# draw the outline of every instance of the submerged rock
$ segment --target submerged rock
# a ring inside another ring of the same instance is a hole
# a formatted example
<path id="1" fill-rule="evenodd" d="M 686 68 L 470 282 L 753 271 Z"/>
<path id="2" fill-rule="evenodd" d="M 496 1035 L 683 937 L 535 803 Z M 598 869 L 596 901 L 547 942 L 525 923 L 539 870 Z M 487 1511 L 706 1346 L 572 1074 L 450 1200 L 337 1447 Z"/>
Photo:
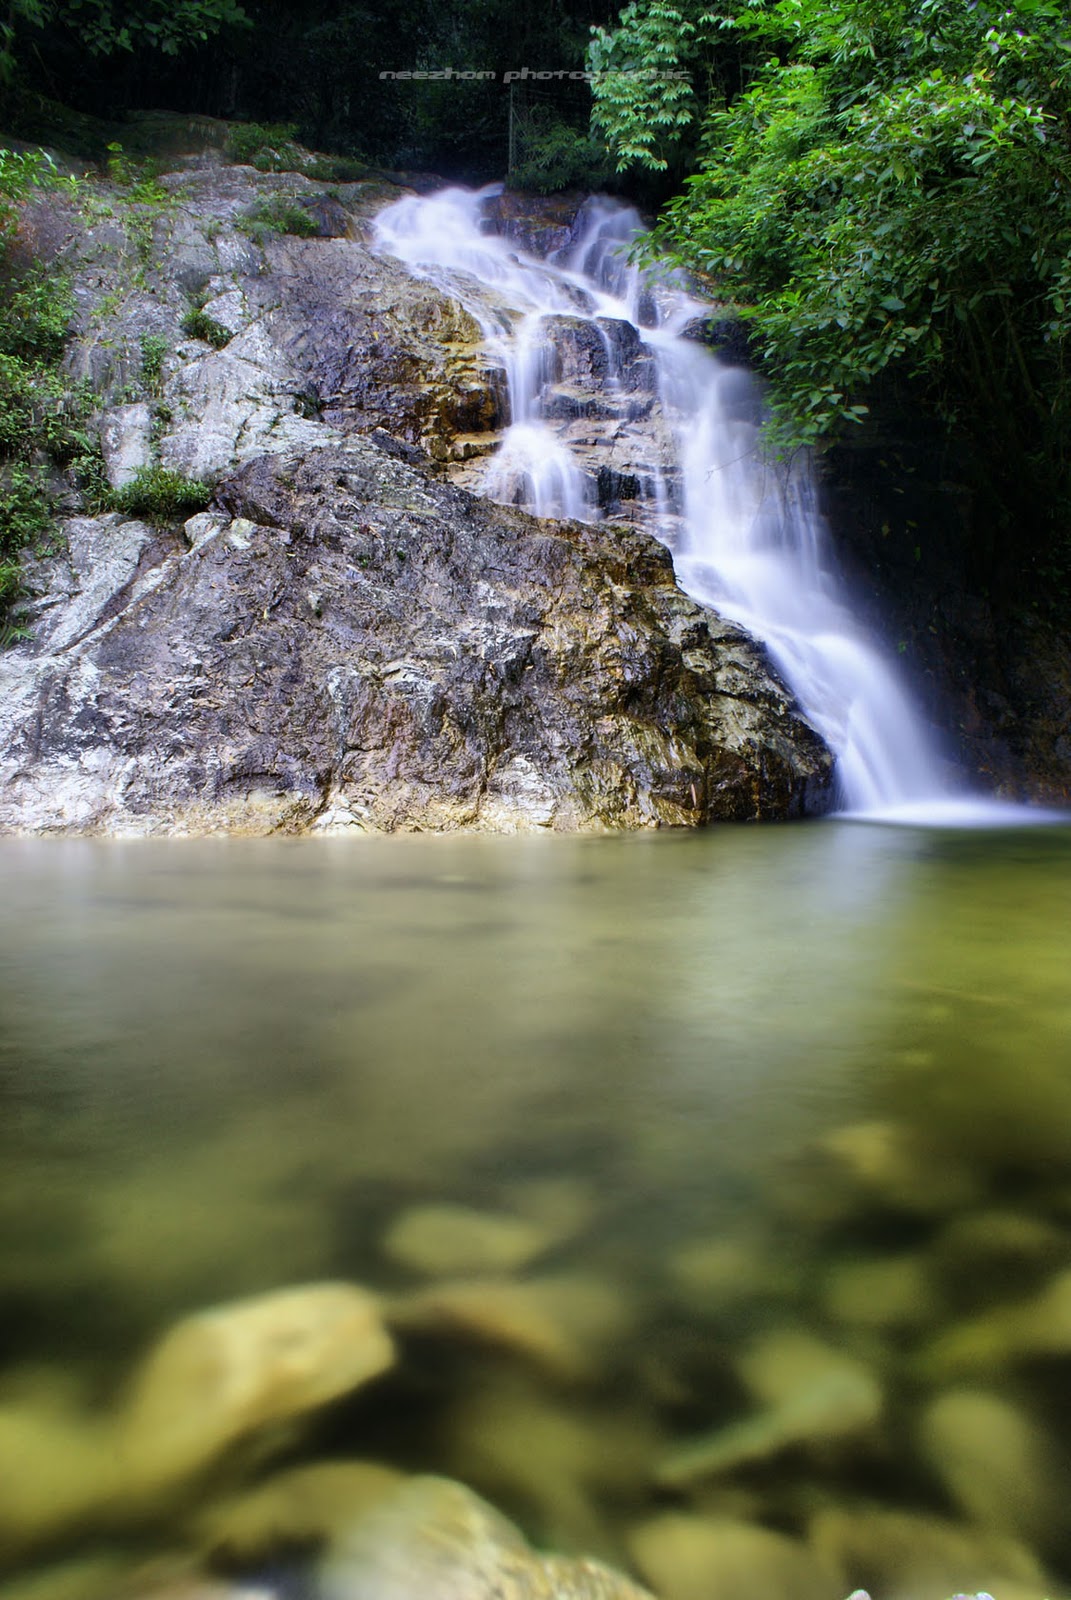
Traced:
<path id="1" fill-rule="evenodd" d="M 819 1159 L 829 1164 L 829 1181 L 851 1187 L 856 1201 L 862 1197 L 876 1205 L 913 1214 L 930 1215 L 955 1211 L 977 1197 L 977 1178 L 951 1151 L 933 1142 L 911 1124 L 888 1120 L 877 1120 L 844 1126 L 823 1137 L 816 1149 Z"/>
<path id="2" fill-rule="evenodd" d="M 152 1495 L 206 1469 L 234 1444 L 270 1426 L 297 1418 L 351 1391 L 385 1371 L 394 1362 L 394 1346 L 381 1321 L 378 1302 L 372 1295 L 353 1285 L 325 1283 L 287 1289 L 197 1313 L 178 1324 L 149 1355 L 132 1380 L 131 1392 L 118 1426 L 118 1448 L 131 1495 Z"/>
<path id="3" fill-rule="evenodd" d="M 934 1321 L 940 1314 L 941 1304 L 930 1265 L 923 1255 L 904 1255 L 840 1260 L 831 1266 L 825 1282 L 823 1298 L 825 1309 L 832 1321 L 860 1328 L 885 1329 L 909 1329 Z"/>
<path id="4" fill-rule="evenodd" d="M 356 1521 L 353 1527 L 338 1539 L 319 1571 L 323 1600 L 653 1600 L 647 1593 L 622 1575 L 592 1560 L 542 1556 L 531 1550 L 517 1528 L 463 1485 L 442 1478 L 418 1477 Z"/>
<path id="5" fill-rule="evenodd" d="M 915 1600 L 948 1600 L 949 1596 L 980 1590 L 996 1594 L 1032 1592 L 1038 1600 L 1045 1591 L 1043 1573 L 1032 1553 L 1014 1541 L 944 1519 L 865 1504 L 853 1504 L 823 1509 L 812 1518 L 809 1530 L 810 1544 L 820 1558 L 844 1574 L 846 1584 L 863 1584 L 871 1594 Z"/>
<path id="6" fill-rule="evenodd" d="M 554 1240 L 554 1232 L 536 1222 L 507 1214 L 484 1212 L 467 1206 L 444 1204 L 413 1207 L 396 1218 L 383 1239 L 383 1253 L 393 1261 L 416 1272 L 432 1277 L 513 1271 L 519 1269 L 544 1252 Z"/>
<path id="7" fill-rule="evenodd" d="M 860 1362 L 804 1332 L 792 1328 L 772 1331 L 757 1341 L 739 1362 L 743 1382 L 765 1407 L 753 1415 L 677 1446 L 658 1464 L 657 1482 L 670 1487 L 678 1487 L 776 1455 L 787 1448 L 808 1446 L 825 1447 L 866 1436 L 880 1419 L 883 1405 L 882 1388 L 870 1370 Z"/>
<path id="8" fill-rule="evenodd" d="M 630 1553 L 640 1571 L 664 1600 L 764 1600 L 832 1600 L 838 1591 L 837 1570 L 798 1541 L 752 1523 L 714 1517 L 707 1518 L 676 1512 L 660 1515 L 636 1528 L 628 1540 Z"/>
<path id="9" fill-rule="evenodd" d="M 628 1295 L 617 1286 L 587 1274 L 562 1274 L 520 1281 L 491 1278 L 444 1282 L 395 1299 L 387 1306 L 389 1323 L 399 1331 L 471 1341 L 514 1354 L 557 1379 L 576 1380 L 592 1376 L 613 1346 L 619 1345 L 633 1325 L 636 1310 Z"/>
<path id="10" fill-rule="evenodd" d="M 963 1389 L 950 1391 L 936 1398 L 924 1412 L 918 1429 L 922 1454 L 954 1502 L 968 1519 L 983 1527 L 999 1530 L 1027 1541 L 1037 1540 L 1067 1520 L 1060 1514 L 1051 1487 L 1059 1478 L 1050 1442 L 1036 1423 L 1010 1402 L 993 1393 Z"/>
<path id="11" fill-rule="evenodd" d="M 197 1542 L 226 1563 L 251 1569 L 292 1548 L 321 1546 L 352 1525 L 367 1509 L 395 1492 L 405 1479 L 399 1471 L 374 1462 L 334 1460 L 297 1467 L 277 1474 L 255 1489 L 211 1505 L 196 1518 L 193 1530 Z"/>
<path id="12" fill-rule="evenodd" d="M 112 1430 L 105 1421 L 43 1408 L 13 1405 L 0 1407 L 0 1561 L 50 1540 L 55 1534 L 88 1528 L 113 1515 L 124 1485 Z"/>
<path id="13" fill-rule="evenodd" d="M 629 1496 L 642 1479 L 653 1448 L 653 1430 L 639 1418 L 617 1408 L 554 1398 L 538 1375 L 491 1369 L 485 1379 L 463 1392 L 446 1417 L 441 1436 L 449 1444 L 451 1473 L 502 1503 L 525 1506 L 543 1544 L 601 1555 L 616 1554 L 616 1543 L 603 1510 L 609 1499 Z"/>
<path id="14" fill-rule="evenodd" d="M 231 520 L 189 549 L 177 537 L 157 541 L 121 589 L 60 649 L 22 645 L 0 661 L 0 830 L 45 829 L 71 832 L 298 831 L 314 827 L 457 829 L 612 828 L 791 815 L 825 803 L 832 761 L 747 637 L 688 600 L 675 585 L 667 553 L 650 538 L 616 529 L 544 522 L 476 500 L 355 437 L 345 447 L 257 458 L 218 492 Z"/>

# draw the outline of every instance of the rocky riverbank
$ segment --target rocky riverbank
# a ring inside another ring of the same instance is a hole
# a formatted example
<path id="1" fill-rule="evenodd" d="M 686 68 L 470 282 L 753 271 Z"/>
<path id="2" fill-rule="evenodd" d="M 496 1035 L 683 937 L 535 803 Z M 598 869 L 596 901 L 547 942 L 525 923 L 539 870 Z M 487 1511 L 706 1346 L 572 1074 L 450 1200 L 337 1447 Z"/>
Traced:
<path id="1" fill-rule="evenodd" d="M 606 829 L 796 816 L 830 804 L 832 760 L 753 641 L 679 592 L 665 550 L 626 523 L 547 523 L 495 506 L 448 480 L 494 446 L 504 388 L 465 309 L 370 248 L 369 219 L 395 191 L 380 181 L 334 185 L 226 164 L 211 150 L 158 179 L 150 201 L 103 180 L 25 210 L 23 248 L 71 281 L 77 318 L 65 365 L 95 392 L 106 477 L 135 510 L 93 515 L 70 481 L 56 483 L 60 516 L 53 551 L 27 563 L 26 637 L 0 659 L 0 827 L 5 831 L 145 833 L 324 829 Z M 206 510 L 190 518 L 166 503 L 138 511 L 137 489 L 203 482 Z"/>

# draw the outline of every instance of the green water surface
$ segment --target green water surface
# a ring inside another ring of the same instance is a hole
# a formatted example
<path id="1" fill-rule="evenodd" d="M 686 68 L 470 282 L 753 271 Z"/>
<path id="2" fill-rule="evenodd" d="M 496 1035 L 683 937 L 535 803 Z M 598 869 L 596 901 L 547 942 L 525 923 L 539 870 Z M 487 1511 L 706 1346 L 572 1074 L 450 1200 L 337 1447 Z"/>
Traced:
<path id="1" fill-rule="evenodd" d="M 620 1299 L 621 1317 L 590 1372 L 563 1380 L 513 1353 L 425 1335 L 405 1344 L 399 1369 L 358 1403 L 336 1408 L 283 1450 L 286 1462 L 349 1453 L 461 1477 L 500 1503 L 535 1539 L 628 1561 L 630 1527 L 661 1509 L 726 1510 L 803 1538 L 823 1508 L 895 1509 L 1016 1541 L 1041 1574 L 1013 1592 L 1058 1594 L 1071 1580 L 1071 1384 L 1058 1330 L 960 1368 L 932 1361 L 948 1329 L 1034 1302 L 1071 1262 L 1071 829 L 936 832 L 835 822 L 635 837 L 423 838 L 298 841 L 5 841 L 0 848 L 0 1402 L 34 1384 L 106 1408 L 151 1340 L 190 1310 L 288 1285 L 342 1277 L 396 1295 L 422 1282 L 383 1242 L 406 1209 L 447 1200 L 495 1213 L 558 1216 L 555 1242 L 521 1276 L 582 1275 Z M 864 1437 L 803 1442 L 683 1489 L 659 1483 L 659 1464 L 683 1444 L 755 1411 L 738 1359 L 769 1330 L 800 1328 L 867 1367 L 886 1395 L 882 1421 Z M 968 1513 L 918 1442 L 918 1422 L 937 1395 L 963 1387 L 1010 1403 L 1044 1439 L 1038 1514 Z M 561 1494 L 561 1454 L 541 1463 L 536 1422 L 528 1474 L 474 1448 L 465 1405 L 493 1406 L 498 1383 L 507 1419 L 567 1412 L 591 1438 L 581 1497 Z M 95 1545 L 92 1527 L 8 1560 L 7 1576 Z M 961 1583 L 1003 1594 L 1001 1560 L 983 1555 Z M 171 1526 L 129 1535 L 139 1548 L 183 1540 L 180 1507 Z M 851 1289 L 866 1268 L 893 1282 L 888 1303 Z M 890 1568 L 862 1554 L 843 1576 L 879 1584 Z"/>

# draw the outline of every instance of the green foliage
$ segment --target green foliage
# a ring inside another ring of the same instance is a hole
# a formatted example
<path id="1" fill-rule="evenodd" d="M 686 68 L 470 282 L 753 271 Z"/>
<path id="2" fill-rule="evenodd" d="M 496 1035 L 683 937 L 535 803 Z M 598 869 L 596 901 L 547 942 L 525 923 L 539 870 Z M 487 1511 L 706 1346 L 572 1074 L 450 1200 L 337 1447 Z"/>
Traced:
<path id="1" fill-rule="evenodd" d="M 98 57 L 124 52 L 149 50 L 173 56 L 190 43 L 204 40 L 226 26 L 248 23 L 247 15 L 237 0 L 9 0 L 5 19 L 0 25 L 0 77 L 11 78 L 23 39 L 30 41 L 44 31 L 67 31 L 75 35 L 83 49 Z"/>
<path id="2" fill-rule="evenodd" d="M 191 337 L 207 343 L 216 349 L 221 349 L 228 344 L 233 336 L 230 330 L 199 308 L 191 308 L 182 321 L 181 326 L 183 331 Z"/>
<path id="3" fill-rule="evenodd" d="M 88 411 L 89 397 L 56 369 L 66 341 L 73 302 L 69 283 L 61 275 L 35 271 L 8 282 L 0 298 L 0 645 L 11 642 L 19 633 L 4 619 L 20 588 L 19 553 L 28 545 L 42 546 L 51 529 L 48 460 L 56 464 L 70 461 L 88 442 L 83 426 Z M 38 182 L 44 168 L 38 162 L 18 163 L 22 175 L 9 187 L 8 195 L 17 195 L 24 177 L 27 188 Z"/>
<path id="4" fill-rule="evenodd" d="M 68 337 L 73 301 L 69 280 L 61 275 L 36 268 L 10 288 L 0 305 L 0 352 L 31 362 L 53 362 L 61 356 Z"/>
<path id="5" fill-rule="evenodd" d="M 0 353 L 0 455 L 27 459 L 43 451 L 58 461 L 67 459 L 80 448 L 88 402 L 85 394 L 72 388 L 60 374 L 30 363 L 18 357 Z"/>
<path id="6" fill-rule="evenodd" d="M 64 189 L 71 191 L 77 188 L 76 180 L 60 176 L 51 157 L 43 150 L 19 152 L 0 147 L 0 252 L 10 243 L 17 224 L 17 208 L 34 189 Z"/>
<path id="7" fill-rule="evenodd" d="M 726 69 L 700 121 L 696 169 L 666 210 L 651 247 L 659 256 L 702 272 L 752 323 L 755 347 L 775 385 L 776 436 L 783 448 L 823 441 L 861 421 L 872 402 L 893 393 L 966 447 L 979 504 L 1005 558 L 1040 571 L 1071 505 L 1071 370 L 1066 357 L 1071 327 L 1071 27 L 1065 6 L 1051 0 L 730 0 L 713 15 L 694 2 L 681 29 L 688 49 L 733 57 L 744 79 L 736 90 Z M 637 89 L 627 104 L 597 87 L 595 116 L 623 162 L 651 169 L 666 158 L 657 141 L 637 134 L 637 125 L 658 114 L 658 92 Z M 666 6 L 656 5 L 660 28 L 671 28 Z M 667 59 L 656 38 L 645 59 Z"/>
<path id="8" fill-rule="evenodd" d="M 314 237 L 317 232 L 317 224 L 307 211 L 296 202 L 283 195 L 278 195 L 259 205 L 251 212 L 239 218 L 236 224 L 238 229 L 259 244 L 263 244 L 266 238 L 272 235 L 292 234 L 304 237 Z"/>
<path id="9" fill-rule="evenodd" d="M 17 463 L 6 468 L 0 475 L 0 527 L 4 528 L 0 558 L 7 560 L 10 556 L 28 545 L 39 545 L 48 538 L 51 528 L 51 513 L 45 474 L 39 466 Z"/>
<path id="10" fill-rule="evenodd" d="M 588 70 L 594 74 L 592 124 L 614 146 L 619 172 L 636 163 L 654 170 L 666 170 L 668 153 L 694 121 L 697 106 L 688 69 L 702 28 L 711 26 L 714 19 L 704 13 L 693 21 L 680 6 L 656 0 L 635 0 L 622 11 L 618 27 L 611 31 L 594 27 L 588 51 Z"/>
<path id="11" fill-rule="evenodd" d="M 112 140 L 107 147 L 108 152 L 107 167 L 109 178 L 118 186 L 128 191 L 127 197 L 132 203 L 161 208 L 170 204 L 173 197 L 158 181 L 158 171 L 155 161 L 135 160 L 126 154 L 121 143 Z"/>
<path id="12" fill-rule="evenodd" d="M 152 521 L 165 521 L 204 510 L 212 498 L 212 486 L 202 481 L 187 478 L 180 473 L 158 466 L 141 468 L 129 483 L 111 494 L 112 508 L 132 516 L 140 516 Z"/>

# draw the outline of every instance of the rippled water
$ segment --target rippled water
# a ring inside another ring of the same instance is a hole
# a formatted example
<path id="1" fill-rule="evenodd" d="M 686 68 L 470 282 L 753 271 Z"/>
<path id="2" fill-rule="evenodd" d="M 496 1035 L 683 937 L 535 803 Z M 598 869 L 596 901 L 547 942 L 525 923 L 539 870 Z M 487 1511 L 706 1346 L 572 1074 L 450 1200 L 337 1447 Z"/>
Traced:
<path id="1" fill-rule="evenodd" d="M 277 1287 L 342 1277 L 400 1296 L 432 1275 L 391 1246 L 392 1230 L 412 1209 L 448 1201 L 536 1223 L 546 1244 L 516 1271 L 523 1281 L 595 1284 L 607 1316 L 580 1330 L 576 1370 L 551 1370 L 529 1351 L 427 1327 L 402 1336 L 399 1368 L 244 1470 L 260 1478 L 280 1462 L 349 1453 L 465 1479 L 517 1518 L 538 1541 L 638 1561 L 635 1529 L 666 1509 L 741 1517 L 820 1544 L 847 1584 L 926 1596 L 911 1537 L 851 1552 L 835 1518 L 848 1506 L 857 1531 L 891 1510 L 974 1524 L 977 1551 L 953 1585 L 1011 1596 L 1059 1592 L 1071 1578 L 1071 1512 L 1067 1508 L 1071 1333 L 1049 1291 L 1071 1260 L 1071 830 L 931 832 L 836 822 L 635 837 L 161 842 L 4 842 L 0 1009 L 0 1548 L 10 1585 L 21 1569 L 94 1549 L 104 1535 L 88 1521 L 25 1547 L 3 1518 L 5 1404 L 106 1411 L 151 1340 L 188 1311 Z M 852 1359 L 884 1396 L 878 1420 L 770 1444 L 695 1476 L 679 1465 L 697 1440 L 770 1410 L 750 1373 L 763 1339 L 788 1328 Z M 962 1393 L 1001 1401 L 1038 1443 L 1028 1512 L 970 1488 L 1000 1474 L 975 1439 L 958 1480 L 928 1439 L 934 1402 Z M 106 1531 L 110 1550 L 183 1543 L 187 1505 L 146 1532 Z"/>

